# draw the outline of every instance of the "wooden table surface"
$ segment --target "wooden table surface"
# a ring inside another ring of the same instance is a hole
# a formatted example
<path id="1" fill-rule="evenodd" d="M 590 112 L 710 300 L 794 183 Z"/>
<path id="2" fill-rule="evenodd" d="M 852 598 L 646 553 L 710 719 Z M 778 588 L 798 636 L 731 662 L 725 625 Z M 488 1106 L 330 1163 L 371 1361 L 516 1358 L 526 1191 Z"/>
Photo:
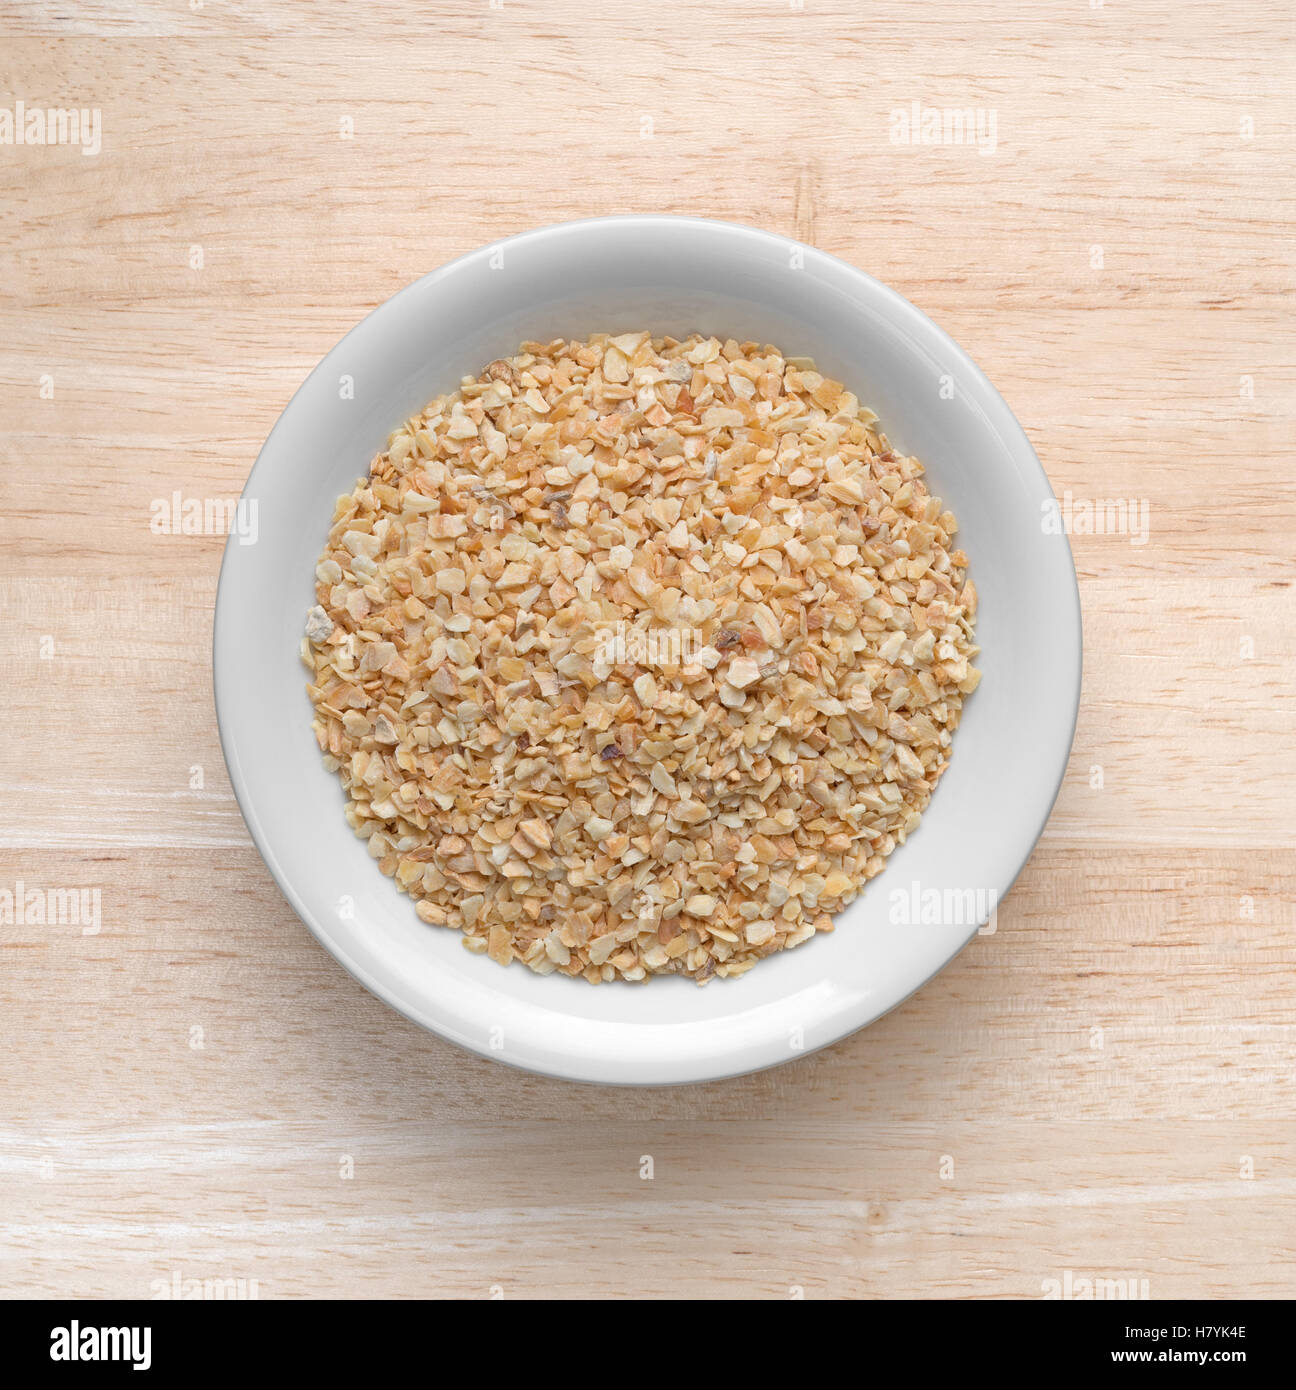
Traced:
<path id="1" fill-rule="evenodd" d="M 1296 1294 L 1294 627 L 1296 359 L 1291 328 L 1296 54 L 1285 4 L 1099 3 L 624 3 L 604 12 L 579 0 L 348 5 L 276 0 L 122 0 L 60 5 L 0 0 L 0 107 L 98 109 L 101 148 L 0 143 L 0 649 L 6 681 L 0 760 L 0 888 L 97 890 L 101 930 L 8 918 L 0 928 L 0 1291 L 145 1297 L 201 1279 L 268 1296 L 1039 1296 L 1056 1280 L 1124 1279 L 1156 1296 Z M 886 280 L 969 348 L 1023 422 L 1059 495 L 1147 503 L 1148 534 L 1073 535 L 1085 617 L 1085 693 L 1071 765 L 1046 835 L 988 935 L 894 1014 L 825 1052 L 737 1081 L 645 1092 L 560 1084 L 464 1054 L 392 1013 L 319 949 L 278 893 L 245 832 L 222 765 L 209 685 L 211 618 L 223 538 L 151 529 L 158 498 L 235 498 L 274 419 L 312 366 L 363 314 L 430 267 L 516 231 L 577 216 L 663 210 L 751 223 L 818 246 Z M 994 148 L 898 142 L 912 105 L 994 114 Z"/>

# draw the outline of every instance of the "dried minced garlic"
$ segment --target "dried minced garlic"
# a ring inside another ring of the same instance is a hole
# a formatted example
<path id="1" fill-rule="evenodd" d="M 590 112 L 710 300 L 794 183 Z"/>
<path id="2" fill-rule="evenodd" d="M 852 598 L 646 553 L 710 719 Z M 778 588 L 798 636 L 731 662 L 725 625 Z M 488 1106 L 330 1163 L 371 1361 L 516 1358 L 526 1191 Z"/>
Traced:
<path id="1" fill-rule="evenodd" d="M 974 594 L 951 514 L 924 489 L 919 462 L 893 453 L 870 412 L 840 384 L 769 346 L 695 337 L 683 342 L 635 333 L 523 346 L 409 420 L 336 509 L 302 646 L 320 748 L 348 794 L 346 818 L 429 924 L 459 929 L 469 950 L 595 981 L 681 972 L 701 981 L 744 973 L 760 958 L 832 929 L 832 918 L 916 826 L 947 763 L 964 696 L 975 688 Z"/>

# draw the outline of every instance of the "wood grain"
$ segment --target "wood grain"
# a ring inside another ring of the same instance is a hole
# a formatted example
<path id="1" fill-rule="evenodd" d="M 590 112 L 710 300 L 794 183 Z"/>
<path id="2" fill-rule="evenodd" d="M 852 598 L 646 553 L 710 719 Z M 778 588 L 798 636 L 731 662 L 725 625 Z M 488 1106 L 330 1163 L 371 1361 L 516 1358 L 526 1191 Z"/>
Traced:
<path id="1" fill-rule="evenodd" d="M 1 926 L 0 1293 L 149 1296 L 154 1279 L 255 1279 L 258 1296 L 890 1296 L 1033 1297 L 1064 1272 L 1148 1281 L 1153 1297 L 1296 1294 L 1296 1020 L 1291 1003 L 1296 891 L 1295 345 L 1291 329 L 1296 57 L 1284 5 L 881 3 L 619 4 L 614 24 L 571 0 L 349 6 L 269 0 L 41 5 L 0 2 L 0 103 L 100 108 L 103 151 L 0 144 L 0 639 L 7 695 L 0 755 L 0 883 L 99 889 L 102 928 Z M 458 1052 L 388 1011 L 319 950 L 278 894 L 250 844 L 222 768 L 209 691 L 210 623 L 222 538 L 151 534 L 153 498 L 235 496 L 274 418 L 317 359 L 374 304 L 453 255 L 528 227 L 573 217 L 655 209 L 728 218 L 810 241 L 888 281 L 968 345 L 1024 423 L 1060 495 L 1146 499 L 1149 536 L 1073 536 L 1087 630 L 1084 700 L 1071 767 L 1045 837 L 988 935 L 909 1002 L 861 1035 L 775 1071 L 715 1085 L 635 1092 L 551 1083 Z M 994 109 L 996 151 L 891 144 L 889 114 L 912 104 Z"/>

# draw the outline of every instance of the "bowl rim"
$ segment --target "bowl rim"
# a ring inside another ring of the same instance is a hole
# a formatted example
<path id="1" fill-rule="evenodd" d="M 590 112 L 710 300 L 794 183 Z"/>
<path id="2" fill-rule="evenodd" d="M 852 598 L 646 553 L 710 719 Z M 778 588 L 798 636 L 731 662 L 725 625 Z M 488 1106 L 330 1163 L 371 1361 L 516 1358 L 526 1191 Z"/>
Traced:
<path id="1" fill-rule="evenodd" d="M 877 1008 L 868 1009 L 813 1045 L 790 1055 L 714 1069 L 703 1062 L 684 1076 L 610 1076 L 598 1058 L 571 1056 L 565 1066 L 497 1053 L 407 1004 L 390 985 L 370 972 L 324 929 L 280 863 L 259 816 L 233 743 L 234 735 L 221 694 L 228 678 L 221 655 L 231 644 L 228 604 L 223 605 L 235 538 L 231 532 L 223 549 L 214 607 L 212 637 L 212 690 L 221 749 L 240 813 L 259 854 L 285 899 L 318 943 L 358 982 L 399 1014 L 454 1045 L 522 1072 L 582 1083 L 636 1087 L 697 1084 L 752 1074 L 819 1051 L 865 1028 L 904 1003 L 950 964 L 979 932 L 975 926 L 906 993 Z M 603 227 L 691 226 L 770 247 L 800 246 L 867 291 L 897 323 L 939 338 L 943 355 L 956 362 L 962 377 L 975 383 L 988 421 L 1019 462 L 1033 468 L 1048 497 L 1057 497 L 1029 437 L 998 390 L 961 345 L 922 310 L 888 285 L 850 263 L 794 238 L 741 223 L 686 215 L 627 213 L 541 225 L 470 249 L 403 286 L 354 324 L 307 374 L 280 413 L 257 454 L 240 495 L 253 493 L 258 475 L 299 399 L 357 335 L 372 329 L 402 299 L 428 289 L 498 247 L 537 243 Z M 1066 739 L 1058 741 L 1047 778 L 1041 771 L 1038 785 L 1051 788 L 1044 809 L 998 900 L 1005 898 L 1031 858 L 1052 813 L 1068 767 L 1078 721 L 1083 673 L 1083 626 L 1078 581 L 1069 537 L 1063 535 L 1066 559 L 1066 618 L 1074 637 L 1075 666 Z"/>

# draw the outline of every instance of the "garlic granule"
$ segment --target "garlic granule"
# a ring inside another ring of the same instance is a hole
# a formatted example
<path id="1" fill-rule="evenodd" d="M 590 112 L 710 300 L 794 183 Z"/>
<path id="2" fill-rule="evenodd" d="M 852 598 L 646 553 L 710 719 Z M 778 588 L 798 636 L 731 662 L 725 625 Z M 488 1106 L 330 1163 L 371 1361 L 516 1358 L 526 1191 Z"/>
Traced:
<path id="1" fill-rule="evenodd" d="M 824 930 L 916 826 L 947 763 L 964 696 L 976 688 L 975 599 L 951 513 L 925 490 L 917 460 L 896 455 L 856 397 L 800 359 L 759 343 L 630 335 L 526 344 L 398 429 L 354 491 L 338 500 L 302 647 L 320 747 L 347 794 L 346 818 L 427 923 L 459 930 L 468 949 L 597 982 L 670 973 L 729 977 Z"/>

